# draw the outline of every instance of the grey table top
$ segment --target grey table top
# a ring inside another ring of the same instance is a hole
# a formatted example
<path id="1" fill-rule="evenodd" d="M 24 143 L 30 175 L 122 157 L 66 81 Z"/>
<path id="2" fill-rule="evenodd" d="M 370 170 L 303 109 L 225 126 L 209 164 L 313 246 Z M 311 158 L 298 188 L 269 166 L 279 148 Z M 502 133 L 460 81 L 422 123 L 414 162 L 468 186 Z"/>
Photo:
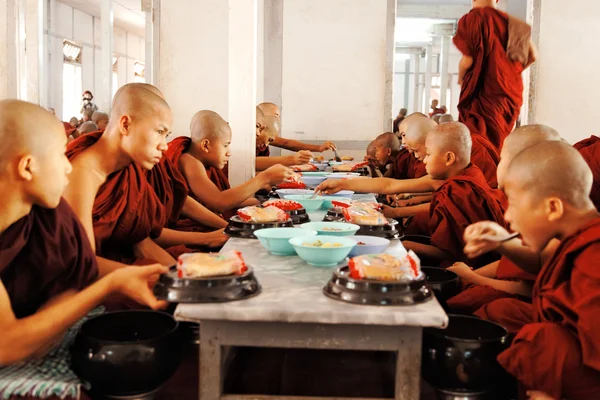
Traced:
<path id="1" fill-rule="evenodd" d="M 231 238 L 221 251 L 223 252 L 235 249 L 242 253 L 246 262 L 254 268 L 255 275 L 262 287 L 262 293 L 256 297 L 241 301 L 225 303 L 197 304 L 181 304 L 177 307 L 175 315 L 177 319 L 190 321 L 211 320 L 306 323 L 345 324 L 440 327 L 446 326 L 448 318 L 435 298 L 422 304 L 411 306 L 374 306 L 354 305 L 327 298 L 321 291 L 331 276 L 334 268 L 323 268 L 310 266 L 297 256 L 276 256 L 269 253 L 264 249 L 258 240 Z M 316 221 L 322 220 L 325 212 L 310 213 L 311 220 Z M 390 246 L 402 248 L 402 244 L 397 240 L 393 240 Z M 368 195 L 356 195 L 355 199 L 372 200 Z"/>

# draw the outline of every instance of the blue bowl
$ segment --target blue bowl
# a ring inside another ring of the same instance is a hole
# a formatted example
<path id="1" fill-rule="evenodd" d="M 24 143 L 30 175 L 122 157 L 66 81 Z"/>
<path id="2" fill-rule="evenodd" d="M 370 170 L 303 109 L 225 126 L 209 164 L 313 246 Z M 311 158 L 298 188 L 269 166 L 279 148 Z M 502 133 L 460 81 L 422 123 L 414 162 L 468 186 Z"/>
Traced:
<path id="1" fill-rule="evenodd" d="M 301 174 L 303 177 L 308 176 L 321 176 L 319 177 L 327 176 L 331 174 L 330 172 L 322 172 L 324 171 L 318 172 L 310 171 L 308 172 L 302 172 Z"/>
<path id="2" fill-rule="evenodd" d="M 316 166 L 317 167 L 319 171 L 325 171 L 329 164 L 328 162 L 321 162 L 323 163 L 315 162 L 311 162 L 311 164 Z"/>
<path id="3" fill-rule="evenodd" d="M 308 188 L 309 187 L 313 187 L 313 188 L 317 186 L 322 182 L 326 180 L 328 178 L 325 176 L 302 176 L 301 178 L 302 182 L 306 184 Z"/>
<path id="4" fill-rule="evenodd" d="M 320 209 L 324 199 L 320 196 L 316 196 L 314 199 L 310 198 L 314 195 L 306 195 L 287 195 L 285 199 L 295 201 L 299 203 L 304 207 L 307 212 L 314 211 Z"/>
<path id="5" fill-rule="evenodd" d="M 305 194 L 311 195 L 314 193 L 313 190 L 301 189 L 277 189 L 276 192 L 279 196 L 281 199 L 285 199 L 290 195 L 307 195 Z"/>
<path id="6" fill-rule="evenodd" d="M 334 201 L 351 201 L 351 198 L 347 198 L 336 196 L 324 196 L 323 198 L 324 200 L 322 205 L 322 209 L 328 210 L 334 207 L 335 206 L 331 203 Z"/>
<path id="7" fill-rule="evenodd" d="M 289 242 L 290 239 L 295 237 L 302 236 L 302 237 L 317 236 L 317 231 L 313 231 L 294 228 L 268 228 L 266 229 L 255 230 L 254 234 L 266 250 L 275 255 L 287 256 L 296 254 L 294 247 Z"/>
<path id="8" fill-rule="evenodd" d="M 300 225 L 301 228 L 311 230 L 316 230 L 319 235 L 332 236 L 353 236 L 361 228 L 357 225 L 348 223 L 340 222 L 311 222 Z"/>
<path id="9" fill-rule="evenodd" d="M 351 238 L 357 242 L 357 246 L 350 252 L 349 257 L 355 257 L 360 255 L 371 254 L 380 254 L 384 252 L 388 247 L 391 242 L 387 239 L 378 237 L 370 236 L 354 236 Z"/>
<path id="10" fill-rule="evenodd" d="M 351 198 L 352 196 L 352 195 L 356 192 L 347 190 L 343 190 L 338 192 L 337 193 L 328 195 L 329 196 L 347 198 Z"/>
<path id="11" fill-rule="evenodd" d="M 336 266 L 346 258 L 350 252 L 356 245 L 356 241 L 349 238 L 334 236 L 302 236 L 289 239 L 290 244 L 294 247 L 298 256 L 309 264 L 321 267 L 329 267 Z M 318 247 L 309 245 L 318 241 L 322 243 L 340 244 L 340 247 Z"/>

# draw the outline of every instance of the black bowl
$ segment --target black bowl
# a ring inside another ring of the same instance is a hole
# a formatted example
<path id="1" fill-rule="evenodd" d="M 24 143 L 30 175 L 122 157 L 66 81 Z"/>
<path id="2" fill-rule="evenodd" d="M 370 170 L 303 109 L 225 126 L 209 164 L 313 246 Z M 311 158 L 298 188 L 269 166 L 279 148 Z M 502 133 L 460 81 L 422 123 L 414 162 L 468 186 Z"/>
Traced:
<path id="1" fill-rule="evenodd" d="M 498 363 L 497 356 L 509 346 L 508 332 L 500 325 L 474 317 L 449 314 L 449 326 L 445 329 L 426 328 L 423 334 L 422 365 L 422 374 L 426 382 L 436 389 L 456 390 L 470 392 L 479 392 L 494 389 L 503 384 L 506 373 Z"/>
<path id="2" fill-rule="evenodd" d="M 442 268 L 424 266 L 420 268 L 426 276 L 426 278 L 428 285 L 434 292 L 439 302 L 444 303 L 450 298 L 454 296 L 460 292 L 460 284 L 459 277 L 455 273 Z"/>
<path id="3" fill-rule="evenodd" d="M 91 319 L 83 324 L 71 350 L 73 371 L 83 380 L 91 383 L 92 394 L 102 396 L 132 396 L 151 392 L 157 389 L 169 379 L 179 365 L 181 358 L 181 340 L 178 322 L 170 315 L 162 312 L 133 310 L 107 313 Z"/>

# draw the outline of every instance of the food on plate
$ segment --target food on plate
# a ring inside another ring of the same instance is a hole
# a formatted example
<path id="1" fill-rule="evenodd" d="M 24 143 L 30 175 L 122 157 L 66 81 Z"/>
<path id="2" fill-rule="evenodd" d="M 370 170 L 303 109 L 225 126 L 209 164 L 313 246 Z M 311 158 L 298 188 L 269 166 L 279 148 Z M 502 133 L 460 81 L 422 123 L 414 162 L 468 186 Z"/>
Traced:
<path id="1" fill-rule="evenodd" d="M 347 156 L 343 156 L 341 157 L 340 157 L 342 161 L 353 161 L 354 159 L 354 157 Z"/>
<path id="2" fill-rule="evenodd" d="M 323 231 L 334 231 L 336 232 L 343 231 L 343 229 L 339 228 L 326 227 L 321 230 Z"/>
<path id="3" fill-rule="evenodd" d="M 235 274 L 243 274 L 247 268 L 241 253 L 237 251 L 230 251 L 222 254 L 212 253 L 188 253 L 180 255 L 177 262 L 177 274 L 179 278 L 199 278 L 221 276 L 225 276 Z"/>
<path id="4" fill-rule="evenodd" d="M 380 226 L 388 224 L 387 220 L 383 214 L 370 206 L 361 204 L 353 204 L 350 206 L 343 209 L 343 213 L 346 220 L 348 222 L 360 225 Z"/>
<path id="5" fill-rule="evenodd" d="M 311 164 L 304 164 L 302 165 L 296 165 L 289 167 L 295 172 L 309 172 L 318 171 L 318 169 L 315 165 Z"/>
<path id="6" fill-rule="evenodd" d="M 301 180 L 301 175 L 295 173 L 287 180 L 277 185 L 279 189 L 304 189 L 306 188 L 306 184 Z"/>
<path id="7" fill-rule="evenodd" d="M 237 211 L 238 216 L 245 222 L 265 223 L 276 222 L 284 222 L 288 220 L 289 216 L 282 209 L 272 206 L 270 206 L 263 208 L 256 206 L 251 206 L 242 208 Z"/>
<path id="8" fill-rule="evenodd" d="M 325 157 L 321 155 L 317 156 L 315 156 L 314 159 L 315 162 L 322 163 L 325 159 Z"/>
<path id="9" fill-rule="evenodd" d="M 365 161 L 361 162 L 359 162 L 347 163 L 333 166 L 333 171 L 336 172 L 350 172 L 355 171 L 362 168 L 367 167 L 369 163 Z"/>
<path id="10" fill-rule="evenodd" d="M 409 251 L 405 256 L 398 257 L 388 254 L 363 255 L 351 258 L 349 262 L 350 276 L 355 279 L 368 279 L 386 281 L 398 281 L 413 280 L 420 276 L 420 259 L 413 251 Z"/>
<path id="11" fill-rule="evenodd" d="M 318 240 L 314 242 L 306 242 L 301 244 L 304 246 L 314 247 L 323 248 L 331 248 L 342 247 L 343 245 L 339 243 L 324 243 L 319 240 Z"/>
<path id="12" fill-rule="evenodd" d="M 366 243 L 362 242 L 357 242 L 357 245 L 362 246 L 368 245 Z"/>
<path id="13" fill-rule="evenodd" d="M 262 205 L 265 207 L 273 206 L 278 208 L 284 211 L 300 210 L 304 208 L 301 204 L 295 201 L 290 200 L 274 199 L 265 201 Z"/>

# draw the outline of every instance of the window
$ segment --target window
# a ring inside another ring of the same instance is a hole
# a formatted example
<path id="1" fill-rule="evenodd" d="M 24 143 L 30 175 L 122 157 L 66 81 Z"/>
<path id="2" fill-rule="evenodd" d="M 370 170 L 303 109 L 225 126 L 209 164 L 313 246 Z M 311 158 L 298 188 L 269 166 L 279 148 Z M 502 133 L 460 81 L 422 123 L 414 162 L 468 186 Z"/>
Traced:
<path id="1" fill-rule="evenodd" d="M 135 62 L 134 67 L 134 82 L 143 83 L 145 82 L 145 64 L 144 64 L 140 62 Z"/>
<path id="2" fill-rule="evenodd" d="M 81 107 L 81 97 L 83 92 L 82 85 L 82 69 L 81 65 L 65 62 L 63 65 L 63 96 L 62 119 L 64 121 L 68 121 L 75 116 L 77 117 L 81 115 L 80 111 Z"/>
<path id="3" fill-rule="evenodd" d="M 82 47 L 75 43 L 64 39 L 63 44 L 63 53 L 64 61 L 67 62 L 80 64 L 81 62 Z"/>

